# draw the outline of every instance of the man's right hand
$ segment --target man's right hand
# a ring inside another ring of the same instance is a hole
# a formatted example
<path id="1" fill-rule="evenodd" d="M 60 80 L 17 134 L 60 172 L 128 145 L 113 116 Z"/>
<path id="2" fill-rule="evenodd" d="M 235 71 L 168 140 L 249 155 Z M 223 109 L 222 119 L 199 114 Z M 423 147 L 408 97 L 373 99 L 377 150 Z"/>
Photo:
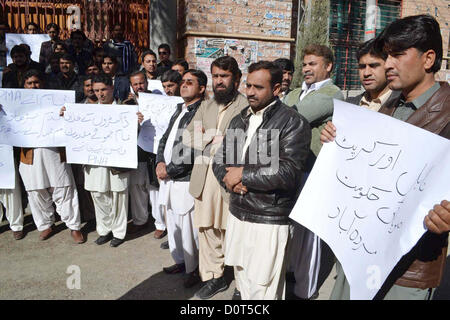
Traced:
<path id="1" fill-rule="evenodd" d="M 163 162 L 159 162 L 157 165 L 155 172 L 156 171 L 157 178 L 161 180 L 164 180 L 168 178 L 168 175 L 166 169 L 166 164 Z"/>
<path id="2" fill-rule="evenodd" d="M 324 128 L 322 129 L 320 137 L 321 144 L 334 141 L 334 139 L 336 136 L 336 128 L 331 121 L 328 121 Z"/>
<path id="3" fill-rule="evenodd" d="M 64 105 L 60 110 L 60 114 L 58 115 L 63 116 L 64 116 L 64 111 L 65 113 L 66 109 Z"/>

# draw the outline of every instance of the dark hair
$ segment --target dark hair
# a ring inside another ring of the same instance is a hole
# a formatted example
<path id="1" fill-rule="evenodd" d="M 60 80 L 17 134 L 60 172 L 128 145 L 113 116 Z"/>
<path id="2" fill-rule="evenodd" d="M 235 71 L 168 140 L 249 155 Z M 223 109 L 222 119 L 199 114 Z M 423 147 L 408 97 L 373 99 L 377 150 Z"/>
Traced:
<path id="1" fill-rule="evenodd" d="M 156 60 L 157 56 L 156 54 L 153 50 L 149 49 L 145 51 L 141 54 L 141 59 L 142 63 L 144 59 L 147 55 L 153 55 L 155 58 Z"/>
<path id="2" fill-rule="evenodd" d="M 88 80 L 93 80 L 93 76 L 91 75 L 82 75 L 84 76 L 80 76 L 80 82 L 83 86 L 84 84 L 84 82 Z"/>
<path id="3" fill-rule="evenodd" d="M 187 61 L 183 59 L 178 59 L 176 60 L 175 60 L 173 64 L 172 65 L 172 66 L 176 65 L 180 65 L 186 70 L 190 69 L 189 68 L 189 65 Z"/>
<path id="4" fill-rule="evenodd" d="M 166 43 L 162 43 L 164 44 L 159 45 L 158 50 L 160 49 L 164 49 L 168 50 L 169 54 L 171 51 L 170 46 Z"/>
<path id="5" fill-rule="evenodd" d="M 105 74 L 97 74 L 99 75 L 95 75 L 92 80 L 93 84 L 96 83 L 102 83 L 106 85 L 107 86 L 113 86 L 113 82 L 111 77 Z"/>
<path id="6" fill-rule="evenodd" d="M 281 69 L 274 63 L 269 61 L 259 61 L 255 63 L 252 63 L 248 68 L 248 74 L 252 73 L 259 70 L 268 70 L 271 76 L 271 88 L 273 88 L 277 83 L 281 84 L 282 83 L 283 73 Z"/>
<path id="7" fill-rule="evenodd" d="M 52 28 L 55 28 L 57 31 L 58 32 L 60 31 L 60 27 L 57 24 L 53 23 L 49 23 L 46 27 L 46 31 L 48 31 Z"/>
<path id="8" fill-rule="evenodd" d="M 61 59 L 65 60 L 70 61 L 74 64 L 75 64 L 75 60 L 74 60 L 73 56 L 67 53 L 64 54 L 63 53 L 60 57 L 60 60 L 63 60 Z"/>
<path id="9" fill-rule="evenodd" d="M 273 61 L 273 63 L 279 67 L 282 71 L 289 71 L 294 72 L 295 70 L 294 65 L 291 60 L 284 58 L 279 58 Z"/>
<path id="10" fill-rule="evenodd" d="M 181 83 L 182 78 L 181 74 L 177 71 L 173 70 L 166 70 L 161 77 L 161 81 L 162 83 L 167 82 L 173 82 L 179 84 Z"/>
<path id="11" fill-rule="evenodd" d="M 119 64 L 118 58 L 115 55 L 106 53 L 103 57 L 103 61 L 102 61 L 103 63 L 105 59 L 108 58 L 115 64 L 117 64 L 115 65 Z"/>
<path id="12" fill-rule="evenodd" d="M 360 45 L 356 53 L 356 57 L 358 61 L 362 58 L 361 57 L 368 54 L 372 56 L 380 58 L 386 61 L 387 55 L 385 52 L 379 50 L 374 46 L 375 42 L 375 39 L 371 39 L 361 44 Z"/>
<path id="13" fill-rule="evenodd" d="M 76 30 L 72 31 L 70 35 L 70 39 L 73 39 L 74 36 L 78 34 L 79 35 L 84 39 L 82 40 L 86 40 L 86 36 L 85 36 L 84 32 L 83 32 L 80 30 Z"/>
<path id="14" fill-rule="evenodd" d="M 65 49 L 66 53 L 68 50 L 66 44 L 62 41 L 56 41 L 55 43 L 55 47 L 54 45 L 55 49 L 57 46 L 61 46 Z"/>
<path id="15" fill-rule="evenodd" d="M 309 45 L 305 48 L 303 53 L 303 57 L 307 55 L 313 55 L 321 57 L 325 58 L 324 59 L 326 64 L 332 63 L 332 70 L 334 67 L 334 55 L 332 51 L 329 47 L 322 45 L 314 44 L 310 44 L 312 45 Z"/>
<path id="16" fill-rule="evenodd" d="M 378 50 L 386 52 L 387 54 L 404 51 L 410 48 L 414 48 L 423 53 L 428 50 L 433 50 L 436 54 L 436 58 L 434 64 L 429 71 L 436 73 L 441 67 L 443 52 L 442 38 L 438 22 L 431 15 L 415 15 L 396 20 L 386 27 L 380 35 L 376 39 L 375 45 Z"/>
<path id="17" fill-rule="evenodd" d="M 26 49 L 27 51 L 27 55 L 30 56 L 32 52 L 31 53 L 31 49 L 29 45 L 25 43 L 22 43 L 18 45 Z"/>
<path id="18" fill-rule="evenodd" d="M 60 58 L 64 55 L 63 54 L 58 52 L 59 53 L 52 53 L 49 58 L 49 62 L 50 61 L 54 59 L 57 59 L 59 63 Z"/>
<path id="19" fill-rule="evenodd" d="M 187 69 L 183 74 L 183 76 L 188 73 L 189 73 L 196 77 L 200 86 L 204 86 L 206 89 L 207 81 L 207 77 L 205 73 L 201 70 L 195 69 Z"/>
<path id="20" fill-rule="evenodd" d="M 11 49 L 10 54 L 11 57 L 16 54 L 24 54 L 26 56 L 28 55 L 29 51 L 28 49 L 21 45 L 16 45 Z"/>
<path id="21" fill-rule="evenodd" d="M 223 56 L 214 60 L 211 64 L 211 65 L 210 69 L 212 73 L 213 66 L 226 71 L 230 71 L 233 75 L 233 80 L 235 81 L 239 81 L 242 75 L 241 69 L 240 71 L 237 61 L 232 57 L 230 56 Z"/>
<path id="22" fill-rule="evenodd" d="M 190 74 L 196 77 L 199 84 L 199 86 L 204 86 L 205 89 L 202 94 L 202 98 L 203 100 L 206 94 L 207 79 L 207 75 L 201 70 L 197 69 L 187 69 L 183 74 L 183 78 L 184 76 L 184 75 L 189 73 Z"/>
<path id="23" fill-rule="evenodd" d="M 33 69 L 29 69 L 31 70 L 26 71 L 23 78 L 24 79 L 24 83 L 28 78 L 30 78 L 34 76 L 38 78 L 41 82 L 44 82 L 44 75 L 39 70 Z"/>
<path id="24" fill-rule="evenodd" d="M 30 22 L 26 24 L 25 29 L 28 30 L 28 27 L 31 25 L 35 27 L 36 27 L 36 28 L 39 32 L 40 28 L 37 24 L 33 22 Z"/>
<path id="25" fill-rule="evenodd" d="M 131 80 L 131 76 L 132 77 L 139 75 L 142 75 L 144 78 L 145 79 L 147 80 L 146 74 L 141 70 L 136 70 L 129 74 L 128 79 Z"/>
<path id="26" fill-rule="evenodd" d="M 96 53 L 100 51 L 105 52 L 104 48 L 102 47 L 97 47 L 93 49 L 92 54 L 95 55 L 96 55 Z"/>

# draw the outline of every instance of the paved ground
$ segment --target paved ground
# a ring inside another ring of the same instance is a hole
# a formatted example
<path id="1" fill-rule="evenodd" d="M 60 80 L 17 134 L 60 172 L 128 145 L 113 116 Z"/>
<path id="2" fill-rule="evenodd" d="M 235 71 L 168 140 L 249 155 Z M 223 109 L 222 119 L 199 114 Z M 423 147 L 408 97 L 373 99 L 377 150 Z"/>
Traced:
<path id="1" fill-rule="evenodd" d="M 196 300 L 194 294 L 200 285 L 190 289 L 185 289 L 182 284 L 182 275 L 168 275 L 162 272 L 162 267 L 172 265 L 173 261 L 168 250 L 160 250 L 160 244 L 168 238 L 157 240 L 153 238 L 154 227 L 150 226 L 145 230 L 133 236 L 127 236 L 127 242 L 116 248 L 111 248 L 108 243 L 99 247 L 93 242 L 97 237 L 95 230 L 85 225 L 83 230 L 87 235 L 87 242 L 80 245 L 73 244 L 69 231 L 62 222 L 56 222 L 56 234 L 44 242 L 38 240 L 39 233 L 35 227 L 29 212 L 25 217 L 25 238 L 18 241 L 14 240 L 6 220 L 0 223 L 0 299 L 113 299 L 147 299 L 156 300 L 165 299 L 169 300 L 186 299 Z M 328 299 L 333 285 L 334 271 L 321 289 L 319 299 Z M 213 299 L 227 300 L 231 299 L 234 289 L 232 274 L 227 274 L 231 282 L 229 289 L 217 295 Z M 80 270 L 80 288 L 68 289 L 67 282 L 71 288 L 77 285 L 73 280 Z"/>

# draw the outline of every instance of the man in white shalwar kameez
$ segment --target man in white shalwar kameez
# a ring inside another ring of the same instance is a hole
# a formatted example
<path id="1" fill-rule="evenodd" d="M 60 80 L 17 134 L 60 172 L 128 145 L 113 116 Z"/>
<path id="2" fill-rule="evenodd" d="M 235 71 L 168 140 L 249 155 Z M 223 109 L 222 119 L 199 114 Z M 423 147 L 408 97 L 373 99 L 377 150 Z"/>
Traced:
<path id="1" fill-rule="evenodd" d="M 103 244 L 111 240 L 110 247 L 116 247 L 123 243 L 126 235 L 128 207 L 128 191 L 130 172 L 121 172 L 123 169 L 87 165 L 85 168 L 85 189 L 91 192 L 91 195 L 94 202 L 97 230 L 99 237 L 95 242 L 99 245 Z M 113 95 L 114 89 L 111 78 L 105 75 L 94 76 L 93 83 L 94 90 L 100 104 L 117 104 Z"/>
<path id="2" fill-rule="evenodd" d="M 170 120 L 169 126 L 162 138 L 158 148 L 156 173 L 160 181 L 159 199 L 160 204 L 166 211 L 169 248 L 176 265 L 162 269 L 167 273 L 172 274 L 186 271 L 187 276 L 184 282 L 184 287 L 189 288 L 201 281 L 198 272 L 198 234 L 193 222 L 194 208 L 194 199 L 189 192 L 189 183 L 193 165 L 193 150 L 182 146 L 182 132 L 191 121 L 198 109 L 203 99 L 207 81 L 207 77 L 202 71 L 189 69 L 183 76 L 180 89 L 181 95 L 185 102 L 177 106 L 177 110 Z"/>
<path id="3" fill-rule="evenodd" d="M 23 216 L 22 197 L 20 184 L 18 174 L 17 166 L 15 164 L 15 187 L 12 189 L 0 189 L 0 222 L 3 218 L 3 209 L 2 204 L 5 208 L 5 212 L 6 218 L 10 224 L 10 228 L 13 233 L 14 239 L 19 240 L 24 237 L 23 230 Z"/>
<path id="4" fill-rule="evenodd" d="M 72 171 L 70 166 L 65 160 L 65 148 L 21 148 L 19 171 L 28 195 L 29 203 L 34 221 L 40 234 L 40 239 L 45 240 L 49 238 L 52 232 L 52 226 L 55 222 L 53 204 L 55 203 L 57 211 L 61 217 L 61 219 L 71 231 L 72 237 L 76 243 L 83 243 L 85 240 L 80 231 L 81 226 L 78 196 Z M 25 81 L 24 86 L 25 89 L 39 89 L 43 87 L 43 79 L 37 70 L 29 70 L 24 77 Z"/>

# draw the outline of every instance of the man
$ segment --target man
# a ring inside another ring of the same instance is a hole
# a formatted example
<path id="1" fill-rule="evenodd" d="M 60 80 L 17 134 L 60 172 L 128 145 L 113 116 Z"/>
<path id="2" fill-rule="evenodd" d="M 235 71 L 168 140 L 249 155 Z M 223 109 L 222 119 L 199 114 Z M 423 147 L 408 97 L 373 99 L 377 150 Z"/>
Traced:
<path id="1" fill-rule="evenodd" d="M 122 24 L 115 24 L 112 29 L 112 39 L 103 45 L 104 50 L 107 55 L 113 56 L 117 57 L 118 61 L 118 65 L 117 72 L 127 75 L 137 69 L 137 59 L 135 49 L 132 43 L 124 38 L 124 32 Z"/>
<path id="2" fill-rule="evenodd" d="M 130 177 L 129 192 L 131 211 L 133 222 L 128 231 L 131 235 L 145 228 L 148 220 L 149 191 L 150 187 L 149 172 L 148 173 L 147 161 L 148 153 L 138 146 L 138 169 L 130 171 Z M 122 103 L 126 104 L 138 105 L 139 92 L 147 92 L 147 79 L 142 71 L 135 71 L 129 75 L 129 79 L 133 93 L 130 92 L 128 99 Z M 152 208 L 157 206 L 157 203 L 152 203 Z"/>
<path id="3" fill-rule="evenodd" d="M 12 230 L 14 239 L 19 240 L 24 237 L 23 226 L 23 215 L 22 196 L 21 185 L 19 179 L 18 169 L 17 165 L 16 152 L 14 152 L 15 178 L 15 187 L 12 189 L 0 189 L 0 222 L 3 218 L 3 206 L 6 211 L 6 218 L 9 223 L 11 231 Z M 16 148 L 13 149 L 16 151 Z"/>
<path id="4" fill-rule="evenodd" d="M 39 59 L 39 63 L 43 65 L 44 68 L 46 68 L 49 62 L 48 60 L 50 56 L 53 52 L 55 47 L 56 42 L 60 41 L 59 37 L 60 29 L 58 25 L 54 23 L 51 23 L 46 26 L 46 31 L 49 36 L 50 36 L 50 40 L 42 43 L 41 46 Z"/>
<path id="5" fill-rule="evenodd" d="M 92 61 L 87 62 L 85 70 L 85 74 L 88 75 L 98 75 L 100 73 L 100 69 L 99 68 L 95 62 L 91 60 Z"/>
<path id="6" fill-rule="evenodd" d="M 53 89 L 64 90 L 74 90 L 76 94 L 76 101 L 80 101 L 83 97 L 83 91 L 81 82 L 79 77 L 75 71 L 75 62 L 73 58 L 70 54 L 65 54 L 60 56 L 59 63 L 60 69 L 60 73 L 57 74 L 52 83 L 49 84 L 49 88 Z"/>
<path id="7" fill-rule="evenodd" d="M 183 75 L 185 71 L 189 69 L 189 65 L 186 60 L 182 59 L 177 59 L 173 64 L 171 68 L 171 70 L 174 70 L 180 73 L 181 77 Z"/>
<path id="8" fill-rule="evenodd" d="M 38 34 L 40 29 L 38 25 L 37 24 L 33 22 L 30 22 L 26 24 L 25 30 L 26 34 Z"/>
<path id="9" fill-rule="evenodd" d="M 5 34 L 9 32 L 10 31 L 10 27 L 9 26 L 6 22 L 2 21 L 0 21 L 0 68 L 5 68 L 7 64 L 6 53 L 7 55 L 8 49 L 5 43 Z"/>
<path id="10" fill-rule="evenodd" d="M 331 118 L 333 113 L 333 99 L 344 99 L 343 95 L 339 88 L 335 86 L 330 78 L 334 63 L 334 55 L 330 48 L 322 45 L 309 45 L 304 49 L 302 69 L 304 80 L 302 87 L 294 90 L 287 95 L 284 101 L 289 106 L 295 106 L 300 114 L 304 116 L 310 124 L 312 130 L 311 149 L 306 165 L 304 178 L 299 187 L 301 189 L 321 149 L 320 136 L 320 131 Z M 334 263 L 334 258 L 329 247 L 315 235 L 307 229 L 295 222 L 292 222 L 292 242 L 288 277 L 292 279 L 292 271 L 295 278 L 295 283 L 292 298 L 311 299 L 316 297 L 320 287 L 326 278 L 319 275 L 328 275 Z"/>
<path id="11" fill-rule="evenodd" d="M 111 78 L 113 82 L 114 90 L 114 99 L 116 100 L 123 101 L 127 98 L 130 91 L 130 86 L 128 78 L 124 76 L 119 73 L 119 64 L 117 58 L 114 56 L 106 54 L 103 59 L 102 68 L 103 73 Z"/>
<path id="12" fill-rule="evenodd" d="M 103 60 L 105 53 L 103 47 L 97 47 L 93 49 L 93 59 L 96 64 L 99 68 L 101 71 L 102 67 Z"/>
<path id="13" fill-rule="evenodd" d="M 176 111 L 170 121 L 168 128 L 160 141 L 156 160 L 157 164 L 156 172 L 158 177 L 161 181 L 159 193 L 160 197 L 160 205 L 165 207 L 169 246 L 172 257 L 175 261 L 175 265 L 162 269 L 169 274 L 184 272 L 188 275 L 184 281 L 184 287 L 189 288 L 201 281 L 198 272 L 198 236 L 193 224 L 194 206 L 194 199 L 189 193 L 189 183 L 193 166 L 194 154 L 193 149 L 182 147 L 182 132 L 189 124 L 196 113 L 204 97 L 207 81 L 207 75 L 199 70 L 188 69 L 183 76 L 180 91 L 184 103 L 178 105 Z"/>
<path id="14" fill-rule="evenodd" d="M 420 15 L 406 17 L 393 22 L 376 38 L 375 47 L 388 55 L 384 67 L 387 77 L 388 85 L 391 90 L 400 90 L 402 95 L 390 104 L 382 106 L 379 112 L 389 115 L 439 135 L 450 140 L 450 106 L 448 102 L 450 97 L 450 88 L 447 82 L 435 82 L 435 74 L 440 68 L 442 60 L 442 38 L 438 22 L 432 17 L 428 15 Z M 446 199 L 435 205 L 424 219 L 424 224 L 428 230 L 414 248 L 399 261 L 374 299 L 400 299 L 404 300 L 421 299 L 430 299 L 434 289 L 440 284 L 444 268 L 447 250 L 447 240 L 450 229 L 450 202 Z M 332 299 L 349 299 L 349 287 L 341 266 L 338 262 L 336 283 L 331 296 Z M 334 140 L 337 131 L 334 127 L 326 126 L 322 132 L 321 141 L 326 142 Z"/>
<path id="15" fill-rule="evenodd" d="M 42 72 L 44 71 L 43 66 L 37 62 L 31 59 L 32 52 L 30 46 L 27 44 L 23 43 L 18 46 L 20 46 L 25 48 L 27 53 L 26 52 L 27 62 L 29 66 L 29 69 L 34 69 L 39 71 Z"/>
<path id="16" fill-rule="evenodd" d="M 218 182 L 213 173 L 211 163 L 214 155 L 232 118 L 247 106 L 247 100 L 238 90 L 241 77 L 241 72 L 235 59 L 229 55 L 215 59 L 211 65 L 214 98 L 203 102 L 193 119 L 186 129 L 182 143 L 197 150 L 203 154 L 196 157 L 191 177 L 189 190 L 195 201 L 194 226 L 199 229 L 198 233 L 199 241 L 199 272 L 204 285 L 195 295 L 202 299 L 209 299 L 217 293 L 227 289 L 228 285 L 224 277 L 224 244 L 228 213 L 228 195 Z"/>
<path id="17" fill-rule="evenodd" d="M 162 75 L 161 80 L 163 88 L 167 96 L 179 96 L 180 94 L 180 85 L 182 78 L 182 77 L 178 71 L 172 70 L 168 70 Z"/>
<path id="18" fill-rule="evenodd" d="M 11 56 L 13 63 L 8 66 L 8 72 L 3 73 L 2 86 L 4 88 L 23 88 L 24 82 L 24 74 L 30 70 L 30 64 L 28 58 L 28 50 L 24 47 L 19 45 L 15 45 L 11 50 Z"/>
<path id="19" fill-rule="evenodd" d="M 374 47 L 375 40 L 371 39 L 362 44 L 359 48 L 357 52 L 359 75 L 361 83 L 365 90 L 363 93 L 355 97 L 349 97 L 346 101 L 350 103 L 360 105 L 372 110 L 377 111 L 381 108 L 382 105 L 388 105 L 401 94 L 398 90 L 394 92 L 389 89 L 384 69 L 386 54 L 382 52 L 378 52 Z"/>
<path id="20" fill-rule="evenodd" d="M 83 92 L 85 99 L 80 103 L 87 104 L 94 104 L 98 103 L 98 99 L 93 89 L 93 85 L 92 80 L 93 80 L 93 76 L 85 76 L 82 78 L 83 88 Z"/>
<path id="21" fill-rule="evenodd" d="M 84 76 L 87 63 L 89 62 L 93 54 L 84 47 L 84 42 L 86 38 L 85 34 L 81 30 L 76 30 L 71 33 L 70 37 L 71 41 L 71 45 L 68 48 L 68 53 L 71 54 L 75 62 L 78 67 L 78 74 Z"/>
<path id="22" fill-rule="evenodd" d="M 141 56 L 141 58 L 142 64 L 141 69 L 145 70 L 145 73 L 147 80 L 154 80 L 158 78 L 157 67 L 157 63 L 156 54 L 150 49 L 148 50 L 143 52 Z"/>
<path id="23" fill-rule="evenodd" d="M 158 53 L 160 62 L 158 63 L 157 68 L 157 74 L 158 76 L 162 75 L 165 71 L 170 70 L 173 64 L 173 63 L 170 59 L 171 50 L 169 45 L 165 43 L 161 44 L 158 48 Z"/>
<path id="24" fill-rule="evenodd" d="M 217 179 L 230 193 L 229 214 L 225 246 L 225 263 L 234 267 L 236 284 L 240 291 L 243 300 L 264 300 L 285 299 L 285 272 L 287 261 L 286 253 L 289 236 L 289 215 L 299 194 L 299 186 L 309 150 L 311 131 L 307 120 L 292 109 L 285 105 L 277 98 L 281 90 L 282 72 L 273 62 L 261 61 L 249 66 L 246 84 L 246 90 L 249 107 L 245 109 L 231 121 L 224 139 L 222 153 L 216 153 L 213 166 Z M 270 163 L 264 160 L 270 145 L 271 152 Z M 236 155 L 230 159 L 230 154 Z"/>
<path id="25" fill-rule="evenodd" d="M 99 246 L 111 240 L 110 247 L 116 247 L 122 244 L 126 235 L 128 207 L 128 190 L 130 170 L 89 165 L 85 167 L 85 190 L 90 191 L 94 204 L 97 229 L 99 236 L 95 242 Z M 100 104 L 117 104 L 114 98 L 114 89 L 111 78 L 106 75 L 98 75 L 93 78 L 93 89 L 97 97 Z"/>
<path id="26" fill-rule="evenodd" d="M 65 152 L 64 148 L 53 148 L 21 148 L 19 171 L 28 194 L 28 198 L 30 207 L 34 221 L 40 234 L 39 239 L 44 240 L 48 239 L 53 233 L 52 227 L 55 221 L 53 204 L 62 220 L 71 231 L 71 235 L 74 241 L 79 244 L 86 241 L 80 231 L 81 228 L 78 195 L 73 176 L 71 166 L 65 162 Z M 24 89 L 43 89 L 43 77 L 37 70 L 29 70 L 24 77 L 25 80 Z"/>
<path id="27" fill-rule="evenodd" d="M 293 90 L 289 89 L 293 78 L 293 75 L 295 70 L 294 65 L 291 60 L 284 58 L 279 58 L 274 61 L 274 64 L 280 68 L 283 72 L 282 86 L 281 87 L 280 100 L 283 102 L 288 93 L 289 93 Z"/>

